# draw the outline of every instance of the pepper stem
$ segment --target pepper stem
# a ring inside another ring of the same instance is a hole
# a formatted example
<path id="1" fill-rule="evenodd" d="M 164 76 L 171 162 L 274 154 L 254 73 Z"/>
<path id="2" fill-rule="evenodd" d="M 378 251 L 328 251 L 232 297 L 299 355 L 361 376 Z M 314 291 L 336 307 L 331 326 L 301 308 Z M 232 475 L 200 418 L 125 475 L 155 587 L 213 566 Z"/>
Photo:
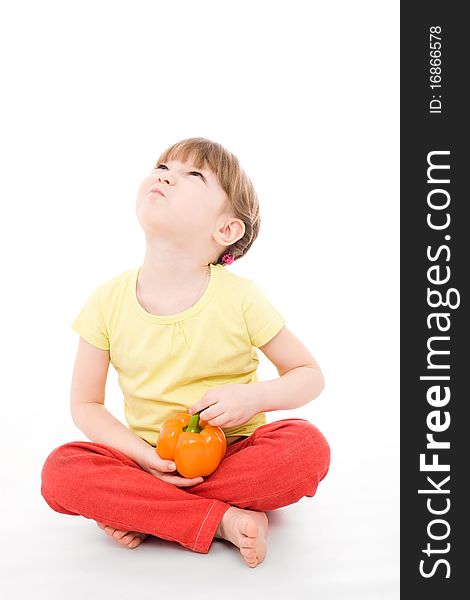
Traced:
<path id="1" fill-rule="evenodd" d="M 199 427 L 199 416 L 201 411 L 198 412 L 191 416 L 189 423 L 184 429 L 186 432 L 199 433 L 203 430 Z"/>

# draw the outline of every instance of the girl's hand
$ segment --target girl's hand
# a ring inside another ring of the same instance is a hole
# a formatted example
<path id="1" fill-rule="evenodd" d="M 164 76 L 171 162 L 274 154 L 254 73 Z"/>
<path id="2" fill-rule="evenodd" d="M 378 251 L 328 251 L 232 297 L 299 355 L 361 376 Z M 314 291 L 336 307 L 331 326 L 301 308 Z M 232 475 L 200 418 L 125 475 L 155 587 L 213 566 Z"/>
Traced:
<path id="1" fill-rule="evenodd" d="M 227 384 L 207 391 L 202 398 L 189 408 L 190 415 L 200 412 L 200 418 L 212 425 L 226 428 L 241 425 L 247 422 L 255 415 L 259 412 L 251 384 Z"/>
<path id="2" fill-rule="evenodd" d="M 150 444 L 148 449 L 144 449 L 141 456 L 137 462 L 143 470 L 168 483 L 171 483 L 178 487 L 187 487 L 201 483 L 204 481 L 203 477 L 199 477 L 188 479 L 178 475 L 170 474 L 176 472 L 176 466 L 173 468 L 168 467 L 173 461 L 161 458 Z"/>

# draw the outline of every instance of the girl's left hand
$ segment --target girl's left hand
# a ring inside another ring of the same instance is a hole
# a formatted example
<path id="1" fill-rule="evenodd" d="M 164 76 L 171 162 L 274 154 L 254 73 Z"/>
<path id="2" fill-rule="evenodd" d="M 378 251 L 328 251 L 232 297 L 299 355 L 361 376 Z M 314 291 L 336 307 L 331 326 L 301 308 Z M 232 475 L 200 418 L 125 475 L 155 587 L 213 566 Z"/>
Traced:
<path id="1" fill-rule="evenodd" d="M 241 425 L 247 422 L 255 415 L 259 412 L 251 384 L 227 384 L 207 391 L 202 398 L 189 408 L 189 413 L 192 415 L 202 410 L 199 417 L 211 425 L 227 428 Z"/>

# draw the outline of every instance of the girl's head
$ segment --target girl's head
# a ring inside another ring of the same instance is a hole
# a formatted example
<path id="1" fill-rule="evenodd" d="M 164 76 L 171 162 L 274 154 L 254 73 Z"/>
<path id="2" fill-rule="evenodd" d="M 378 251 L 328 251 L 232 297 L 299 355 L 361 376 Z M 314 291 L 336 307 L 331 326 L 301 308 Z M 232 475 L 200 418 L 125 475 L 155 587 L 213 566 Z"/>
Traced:
<path id="1" fill-rule="evenodd" d="M 166 236 L 183 249 L 189 247 L 203 259 L 205 255 L 208 262 L 222 264 L 222 256 L 230 251 L 235 260 L 245 255 L 258 235 L 260 223 L 258 198 L 252 183 L 234 155 L 221 145 L 205 138 L 197 137 L 183 140 L 166 149 L 159 157 L 150 175 L 144 179 L 139 189 L 137 201 L 137 217 L 148 235 L 154 233 L 161 238 Z M 162 196 L 157 192 L 150 192 L 155 188 L 166 195 Z"/>

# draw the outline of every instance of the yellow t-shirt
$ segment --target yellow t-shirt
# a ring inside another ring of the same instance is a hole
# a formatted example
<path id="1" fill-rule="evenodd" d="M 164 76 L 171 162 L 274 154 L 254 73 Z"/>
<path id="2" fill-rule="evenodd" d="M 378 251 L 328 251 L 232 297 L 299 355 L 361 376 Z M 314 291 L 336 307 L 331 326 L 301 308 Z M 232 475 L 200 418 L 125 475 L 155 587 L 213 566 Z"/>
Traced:
<path id="1" fill-rule="evenodd" d="M 210 264 L 210 282 L 201 297 L 193 306 L 177 314 L 162 316 L 150 314 L 140 304 L 136 295 L 137 278 L 141 265 L 125 272 L 97 286 L 70 327 L 92 345 L 110 352 L 110 360 L 118 374 L 118 382 L 124 396 L 126 420 L 131 430 L 155 447 L 162 424 L 178 412 L 184 412 L 210 389 L 230 383 L 247 384 L 259 381 L 256 371 L 259 360 L 256 348 L 266 343 L 279 332 L 285 322 L 284 318 L 269 301 L 263 291 L 253 281 L 230 272 L 221 265 Z M 266 413 L 259 413 L 245 424 L 223 429 L 226 436 L 249 435 L 259 426 L 266 424 Z"/>

